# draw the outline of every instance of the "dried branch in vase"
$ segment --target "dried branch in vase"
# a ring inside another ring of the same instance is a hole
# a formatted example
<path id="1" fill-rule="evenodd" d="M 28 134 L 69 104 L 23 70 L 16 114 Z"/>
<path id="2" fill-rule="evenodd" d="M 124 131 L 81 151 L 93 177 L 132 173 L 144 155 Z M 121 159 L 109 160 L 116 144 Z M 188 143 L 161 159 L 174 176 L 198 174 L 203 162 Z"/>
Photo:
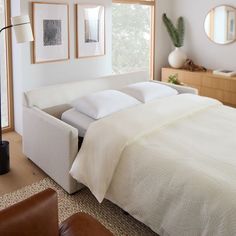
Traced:
<path id="1" fill-rule="evenodd" d="M 200 71 L 205 72 L 208 70 L 204 67 L 199 65 L 194 64 L 194 63 L 191 59 L 187 59 L 182 68 L 183 69 L 194 72 L 196 71 Z"/>

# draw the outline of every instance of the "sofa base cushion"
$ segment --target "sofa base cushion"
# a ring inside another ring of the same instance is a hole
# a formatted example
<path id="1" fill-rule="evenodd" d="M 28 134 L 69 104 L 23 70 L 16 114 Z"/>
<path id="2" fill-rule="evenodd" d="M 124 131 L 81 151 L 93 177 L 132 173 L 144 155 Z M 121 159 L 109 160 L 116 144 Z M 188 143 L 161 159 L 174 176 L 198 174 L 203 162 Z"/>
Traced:
<path id="1" fill-rule="evenodd" d="M 84 137 L 87 130 L 91 123 L 95 122 L 96 121 L 92 118 L 84 114 L 77 111 L 73 108 L 64 112 L 61 117 L 61 120 L 70 125 L 78 130 L 78 134 L 80 137 Z"/>
<path id="2" fill-rule="evenodd" d="M 62 114 L 66 111 L 72 108 L 72 106 L 68 104 L 61 104 L 63 105 L 59 105 L 43 109 L 43 111 L 59 119 L 61 119 Z"/>

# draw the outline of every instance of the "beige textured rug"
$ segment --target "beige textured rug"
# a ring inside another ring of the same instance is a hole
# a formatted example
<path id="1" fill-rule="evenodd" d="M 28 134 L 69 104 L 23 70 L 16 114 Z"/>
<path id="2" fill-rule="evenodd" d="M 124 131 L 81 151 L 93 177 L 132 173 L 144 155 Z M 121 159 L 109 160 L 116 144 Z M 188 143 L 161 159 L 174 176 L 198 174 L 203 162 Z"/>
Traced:
<path id="1" fill-rule="evenodd" d="M 58 195 L 59 209 L 59 220 L 60 222 L 64 220 L 71 215 L 77 212 L 84 212 L 88 213 L 96 218 L 112 232 L 116 235 L 127 235 L 131 236 L 135 235 L 146 236 L 157 235 L 147 227 L 143 224 L 136 220 L 121 209 L 107 200 L 106 200 L 101 204 L 99 204 L 88 189 L 84 189 L 73 195 L 68 194 L 59 186 L 53 181 L 49 178 L 45 178 L 39 182 L 25 187 L 12 193 L 6 194 L 0 197 L 0 209 L 2 209 L 13 204 L 29 197 L 35 194 L 48 188 L 51 188 L 57 191 Z"/>

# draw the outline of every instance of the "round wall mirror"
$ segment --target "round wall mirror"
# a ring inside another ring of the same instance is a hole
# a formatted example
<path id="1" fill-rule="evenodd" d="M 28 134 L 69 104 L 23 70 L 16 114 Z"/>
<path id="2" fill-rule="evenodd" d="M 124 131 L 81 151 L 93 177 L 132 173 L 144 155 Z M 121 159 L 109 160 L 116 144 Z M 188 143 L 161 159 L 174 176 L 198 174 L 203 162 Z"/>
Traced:
<path id="1" fill-rule="evenodd" d="M 217 7 L 213 9 L 207 14 L 204 25 L 205 31 L 208 37 L 214 42 L 218 44 L 226 44 L 234 42 L 236 39 L 236 8 L 229 6 L 223 5 Z"/>

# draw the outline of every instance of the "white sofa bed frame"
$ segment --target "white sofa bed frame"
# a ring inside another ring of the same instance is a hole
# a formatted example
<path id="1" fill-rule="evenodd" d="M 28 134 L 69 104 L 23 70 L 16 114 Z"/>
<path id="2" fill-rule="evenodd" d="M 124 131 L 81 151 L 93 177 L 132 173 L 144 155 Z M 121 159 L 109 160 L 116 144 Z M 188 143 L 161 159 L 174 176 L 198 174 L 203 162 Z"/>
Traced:
<path id="1" fill-rule="evenodd" d="M 83 185 L 78 183 L 70 176 L 69 171 L 74 160 L 78 152 L 78 131 L 73 127 L 60 120 L 55 114 L 55 109 L 59 115 L 69 108 L 69 104 L 75 99 L 90 93 L 107 89 L 118 89 L 129 84 L 138 82 L 147 81 L 148 77 L 146 72 L 137 72 L 133 73 L 130 73 L 118 75 L 113 75 L 94 79 L 55 85 L 44 87 L 29 91 L 24 93 L 23 118 L 23 153 L 38 166 L 65 190 L 70 194 L 71 194 L 81 189 Z M 197 94 L 197 90 L 192 88 L 167 84 L 169 86 L 174 87 L 180 93 L 192 93 Z M 163 83 L 157 81 L 152 82 Z"/>

